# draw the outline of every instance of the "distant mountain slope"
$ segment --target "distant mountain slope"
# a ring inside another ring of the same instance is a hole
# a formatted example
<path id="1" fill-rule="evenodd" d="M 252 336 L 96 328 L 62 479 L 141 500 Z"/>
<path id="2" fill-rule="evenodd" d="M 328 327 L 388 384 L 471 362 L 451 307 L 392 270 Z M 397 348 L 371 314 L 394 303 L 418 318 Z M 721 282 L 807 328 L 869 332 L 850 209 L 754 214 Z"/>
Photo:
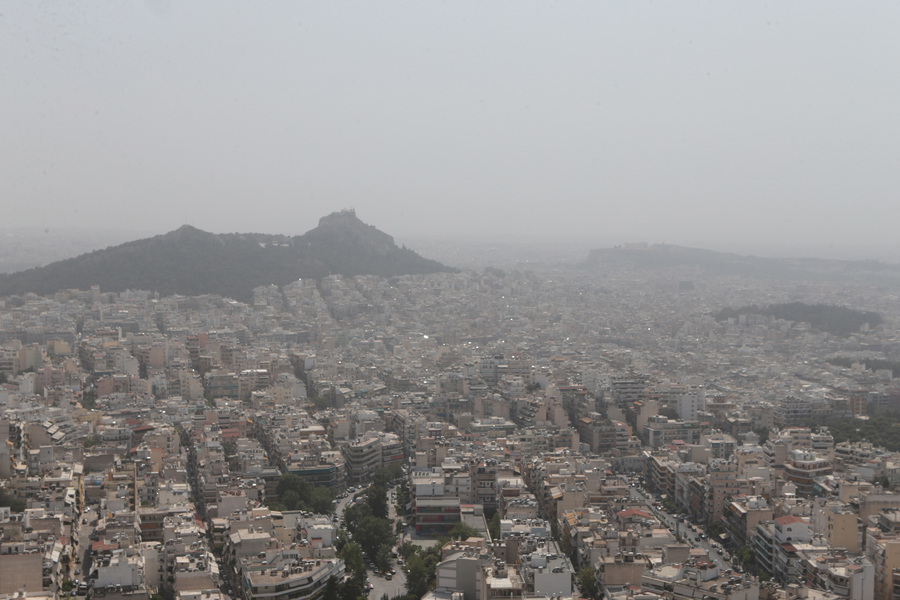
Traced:
<path id="1" fill-rule="evenodd" d="M 215 294 L 247 301 L 254 287 L 271 284 L 282 285 L 301 278 L 318 278 L 331 274 L 350 276 L 368 274 L 389 277 L 398 275 L 443 272 L 451 269 L 435 261 L 424 259 L 411 250 L 397 247 L 392 237 L 360 221 L 352 211 L 342 211 L 322 218 L 317 228 L 296 237 L 262 234 L 215 234 L 184 226 L 173 232 L 112 247 L 25 271 L 0 275 L 0 296 L 32 292 L 42 295 L 69 288 L 84 289 L 96 284 L 104 291 L 121 291 L 127 289 L 153 290 L 165 295 L 174 294 L 194 295 Z"/>
<path id="2" fill-rule="evenodd" d="M 765 258 L 664 244 L 651 245 L 629 245 L 622 247 L 591 250 L 583 266 L 587 268 L 602 268 L 651 273 L 666 272 L 676 276 L 690 277 L 697 276 L 734 276 L 773 280 L 842 281 L 868 281 L 873 283 L 892 284 L 900 283 L 900 266 L 872 261 L 849 261 L 818 259 Z"/>

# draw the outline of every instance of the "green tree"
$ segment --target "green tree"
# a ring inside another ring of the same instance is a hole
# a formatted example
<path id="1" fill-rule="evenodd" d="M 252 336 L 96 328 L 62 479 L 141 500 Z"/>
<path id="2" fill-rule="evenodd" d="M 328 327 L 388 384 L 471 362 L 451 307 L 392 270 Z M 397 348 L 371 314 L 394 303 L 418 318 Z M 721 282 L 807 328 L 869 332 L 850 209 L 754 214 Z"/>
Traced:
<path id="1" fill-rule="evenodd" d="M 501 520 L 499 512 L 495 512 L 488 525 L 489 533 L 492 540 L 496 541 L 500 541 L 501 531 Z"/>
<path id="2" fill-rule="evenodd" d="M 358 525 L 364 518 L 373 516 L 369 504 L 360 504 L 352 503 L 346 507 L 343 513 L 343 520 L 344 528 L 355 535 Z"/>
<path id="3" fill-rule="evenodd" d="M 418 546 L 409 541 L 404 541 L 399 550 L 399 554 L 405 559 L 403 560 L 408 560 L 412 555 L 418 552 Z"/>
<path id="4" fill-rule="evenodd" d="M 0 489 L 0 507 L 9 507 L 12 513 L 20 513 L 24 511 L 27 503 L 2 489 Z"/>
<path id="5" fill-rule="evenodd" d="M 98 445 L 101 443 L 101 439 L 99 435 L 94 434 L 86 437 L 82 440 L 82 444 L 84 448 L 90 448 Z"/>
<path id="6" fill-rule="evenodd" d="M 470 537 L 481 537 L 481 534 L 476 530 L 470 526 L 462 522 L 461 522 L 454 525 L 449 534 L 451 539 L 458 540 L 464 540 Z"/>
<path id="7" fill-rule="evenodd" d="M 577 572 L 576 579 L 578 586 L 585 595 L 593 600 L 598 600 L 600 597 L 600 586 L 597 580 L 595 570 L 591 567 L 584 567 Z"/>
<path id="8" fill-rule="evenodd" d="M 390 566 L 391 561 L 390 546 L 386 544 L 381 544 L 377 549 L 375 556 L 375 563 L 377 567 L 381 572 L 385 572 Z"/>
<path id="9" fill-rule="evenodd" d="M 410 502 L 410 493 L 407 480 L 402 479 L 396 496 L 397 498 L 397 509 L 396 511 L 398 515 L 405 515 L 407 512 L 407 507 Z"/>
<path id="10" fill-rule="evenodd" d="M 308 503 L 313 513 L 320 514 L 329 514 L 333 512 L 334 493 L 330 489 L 319 486 L 313 486 Z"/>
<path id="11" fill-rule="evenodd" d="M 331 576 L 327 581 L 323 594 L 322 600 L 340 600 L 340 586 L 335 576 Z"/>
<path id="12" fill-rule="evenodd" d="M 295 474 L 285 473 L 280 478 L 275 490 L 275 499 L 270 502 L 272 508 L 284 510 L 305 510 L 320 514 L 330 514 L 333 509 L 333 492 L 326 488 L 315 486 Z"/>
<path id="13" fill-rule="evenodd" d="M 715 538 L 719 538 L 720 535 L 727 532 L 724 526 L 721 522 L 711 521 L 707 523 L 706 531 L 711 539 Z"/>
<path id="14" fill-rule="evenodd" d="M 351 577 L 345 581 L 341 587 L 340 600 L 359 600 L 365 596 L 363 584 L 364 584 L 364 577 Z"/>
<path id="15" fill-rule="evenodd" d="M 338 554 L 344 561 L 346 570 L 354 577 L 365 578 L 365 565 L 360 546 L 357 543 L 348 541 L 343 545 Z"/>
<path id="16" fill-rule="evenodd" d="M 371 509 L 372 515 L 379 518 L 387 518 L 389 514 L 389 509 L 387 497 L 387 491 L 384 486 L 372 484 L 366 491 L 366 502 Z"/>
<path id="17" fill-rule="evenodd" d="M 84 391 L 82 395 L 81 403 L 83 408 L 89 410 L 94 409 L 96 405 L 97 397 L 96 391 L 92 388 Z"/>
<path id="18" fill-rule="evenodd" d="M 751 546 L 743 546 L 736 551 L 736 555 L 746 570 L 751 571 L 755 571 L 756 567 L 755 554 Z"/>
<path id="19" fill-rule="evenodd" d="M 389 487 L 390 482 L 401 477 L 402 473 L 401 463 L 391 463 L 387 466 L 376 469 L 373 474 L 373 484 L 382 486 L 383 487 Z"/>
<path id="20" fill-rule="evenodd" d="M 66 593 L 71 592 L 75 588 L 75 584 L 71 579 L 65 578 L 61 585 L 61 590 Z"/>
<path id="21" fill-rule="evenodd" d="M 417 598 L 421 598 L 427 593 L 430 588 L 430 577 L 425 560 L 418 552 L 409 557 L 404 566 L 406 578 L 406 588 L 410 596 Z"/>
<path id="22" fill-rule="evenodd" d="M 575 561 L 575 554 L 571 534 L 567 528 L 560 536 L 560 540 L 559 542 L 560 548 L 566 556 L 567 556 L 571 559 L 574 565 Z"/>
<path id="23" fill-rule="evenodd" d="M 368 516 L 359 521 L 353 534 L 355 539 L 359 544 L 363 551 L 370 557 L 375 557 L 378 549 L 382 544 L 393 544 L 396 538 L 393 533 L 390 521 L 372 516 Z"/>

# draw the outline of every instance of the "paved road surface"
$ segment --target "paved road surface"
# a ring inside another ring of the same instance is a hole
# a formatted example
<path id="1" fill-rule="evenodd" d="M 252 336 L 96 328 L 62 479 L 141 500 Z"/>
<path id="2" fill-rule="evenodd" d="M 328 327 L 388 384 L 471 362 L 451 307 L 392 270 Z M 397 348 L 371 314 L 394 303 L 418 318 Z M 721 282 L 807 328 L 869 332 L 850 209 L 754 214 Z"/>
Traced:
<path id="1" fill-rule="evenodd" d="M 728 562 L 724 560 L 723 556 L 717 554 L 717 550 L 710 545 L 710 541 L 705 539 L 695 540 L 702 532 L 702 527 L 697 527 L 697 531 L 691 531 L 687 523 L 679 523 L 677 518 L 662 510 L 656 509 L 653 505 L 653 498 L 646 494 L 637 488 L 631 488 L 633 498 L 639 499 L 643 500 L 649 510 L 677 536 L 680 535 L 685 539 L 694 547 L 705 549 L 708 553 L 710 558 L 718 565 L 720 569 L 731 569 L 732 565 Z"/>

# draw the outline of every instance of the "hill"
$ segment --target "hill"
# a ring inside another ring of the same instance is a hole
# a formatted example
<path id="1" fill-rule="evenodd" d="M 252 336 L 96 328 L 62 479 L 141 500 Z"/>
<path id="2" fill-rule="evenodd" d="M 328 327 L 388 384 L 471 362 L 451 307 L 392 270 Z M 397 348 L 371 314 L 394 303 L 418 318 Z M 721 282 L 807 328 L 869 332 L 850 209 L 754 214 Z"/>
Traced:
<path id="1" fill-rule="evenodd" d="M 852 261 L 820 259 L 763 258 L 666 244 L 646 245 L 635 244 L 620 247 L 591 250 L 587 258 L 581 265 L 585 268 L 596 268 L 622 272 L 643 273 L 649 276 L 690 279 L 698 278 L 737 277 L 762 280 L 791 281 L 864 282 L 874 285 L 900 285 L 900 266 L 873 261 Z"/>
<path id="2" fill-rule="evenodd" d="M 272 284 L 283 285 L 301 278 L 319 278 L 332 274 L 350 276 L 369 274 L 385 277 L 451 271 L 447 266 L 421 257 L 411 250 L 396 246 L 392 237 L 359 220 L 353 211 L 341 211 L 321 218 L 318 227 L 299 237 L 264 234 L 212 234 L 187 225 L 169 233 L 100 250 L 38 268 L 0 275 L 0 296 L 29 293 L 51 294 L 64 289 L 84 289 L 97 284 L 103 291 L 122 291 L 128 289 L 154 290 L 164 295 L 178 294 L 191 295 L 216 294 L 244 301 L 250 300 L 253 287 Z"/>

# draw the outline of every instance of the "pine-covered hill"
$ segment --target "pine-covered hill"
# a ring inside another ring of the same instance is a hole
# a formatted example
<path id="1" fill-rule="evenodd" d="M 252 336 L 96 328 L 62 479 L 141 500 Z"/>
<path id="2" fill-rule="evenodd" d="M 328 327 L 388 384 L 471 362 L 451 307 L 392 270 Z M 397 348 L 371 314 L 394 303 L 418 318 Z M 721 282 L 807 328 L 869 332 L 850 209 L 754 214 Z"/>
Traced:
<path id="1" fill-rule="evenodd" d="M 212 234 L 187 225 L 166 234 L 123 244 L 25 271 L 0 275 L 0 297 L 32 292 L 42 296 L 66 289 L 85 289 L 98 284 L 103 291 L 122 291 L 128 289 L 152 290 L 164 295 L 178 294 L 189 295 L 217 294 L 243 301 L 249 301 L 254 287 L 271 284 L 283 285 L 301 278 L 319 278 L 332 274 L 351 276 L 365 274 L 387 277 L 408 274 L 423 274 L 450 271 L 448 267 L 420 256 L 411 250 L 397 246 L 392 237 L 360 221 L 352 211 L 342 211 L 322 218 L 318 227 L 299 237 L 263 234 Z"/>

